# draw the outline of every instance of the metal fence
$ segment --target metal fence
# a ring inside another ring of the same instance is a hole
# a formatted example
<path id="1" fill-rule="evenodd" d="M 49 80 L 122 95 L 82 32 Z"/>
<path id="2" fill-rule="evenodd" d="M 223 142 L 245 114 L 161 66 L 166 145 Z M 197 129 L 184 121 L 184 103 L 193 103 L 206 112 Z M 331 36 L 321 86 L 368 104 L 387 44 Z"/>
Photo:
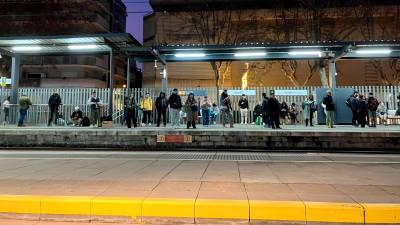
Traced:
<path id="1" fill-rule="evenodd" d="M 79 106 L 85 115 L 89 116 L 89 107 L 87 102 L 91 95 L 91 92 L 95 90 L 105 106 L 108 105 L 108 93 L 109 89 L 103 88 L 20 88 L 18 92 L 19 97 L 23 94 L 27 95 L 32 100 L 33 106 L 29 109 L 26 121 L 28 124 L 35 125 L 46 124 L 48 120 L 49 109 L 47 108 L 48 100 L 52 93 L 56 92 L 60 94 L 63 104 L 60 108 L 60 114 L 68 121 L 71 114 L 76 106 Z M 390 110 L 397 109 L 397 97 L 400 93 L 400 86 L 341 86 L 338 88 L 352 88 L 366 95 L 372 91 L 379 101 L 384 101 Z M 315 90 L 320 87 L 255 87 L 248 90 L 256 90 L 256 96 L 248 96 L 249 106 L 250 106 L 249 119 L 251 123 L 253 109 L 262 98 L 262 93 L 269 95 L 270 90 L 302 90 L 306 89 L 310 94 L 315 94 Z M 122 124 L 124 119 L 123 106 L 124 96 L 125 98 L 127 89 L 114 89 L 113 98 L 113 119 L 115 124 Z M 160 89 L 150 88 L 144 88 L 140 89 L 131 89 L 131 93 L 135 94 L 135 97 L 139 102 L 147 92 L 152 96 L 154 103 L 160 92 Z M 201 90 L 206 93 L 211 102 L 216 102 L 219 95 L 216 88 L 193 88 L 187 87 L 179 91 L 192 91 Z M 294 103 L 300 107 L 306 96 L 278 96 L 279 101 L 289 104 Z M 232 96 L 233 109 L 235 123 L 240 122 L 240 116 L 238 103 L 240 96 Z M 18 117 L 18 105 L 12 105 L 10 112 L 10 119 L 14 124 Z M 2 104 L 6 96 L 10 95 L 10 90 L 2 90 L 0 95 Z M 155 106 L 153 106 L 152 120 L 153 124 L 156 120 Z M 0 121 L 3 122 L 4 118 L 3 110 L 1 110 Z M 104 107 L 102 112 L 105 116 L 108 107 Z M 302 121 L 302 114 L 300 111 L 298 120 Z M 167 92 L 168 97 L 172 91 L 172 87 Z M 240 88 L 228 88 L 231 90 L 240 90 Z"/>

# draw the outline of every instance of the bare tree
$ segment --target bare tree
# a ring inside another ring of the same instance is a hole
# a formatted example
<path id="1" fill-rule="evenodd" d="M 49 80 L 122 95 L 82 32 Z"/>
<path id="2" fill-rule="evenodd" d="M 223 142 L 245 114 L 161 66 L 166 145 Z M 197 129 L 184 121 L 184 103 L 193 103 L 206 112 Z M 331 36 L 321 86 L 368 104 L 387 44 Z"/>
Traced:
<path id="1" fill-rule="evenodd" d="M 362 5 L 354 7 L 354 11 L 360 19 L 359 32 L 365 40 L 387 39 L 392 40 L 398 40 L 400 37 L 400 1 L 394 0 L 398 2 L 391 6 L 380 6 L 375 4 L 370 0 L 362 0 Z M 400 59 L 394 59 L 385 60 L 379 59 L 372 59 L 367 63 L 371 64 L 379 77 L 381 82 L 386 85 L 400 85 Z M 390 72 L 386 73 L 384 68 L 388 68 Z M 384 14 L 384 17 L 379 16 Z"/>
<path id="2" fill-rule="evenodd" d="M 346 19 L 352 13 L 340 7 L 340 0 L 328 0 L 324 1 L 316 0 L 300 0 L 300 4 L 304 10 L 302 10 L 302 25 L 299 30 L 301 34 L 305 39 L 307 41 L 318 41 L 341 40 L 347 40 L 355 31 L 353 20 L 348 20 L 339 22 L 341 17 Z M 326 70 L 327 62 L 326 60 L 321 59 L 319 60 L 308 60 L 309 73 L 303 85 L 307 84 L 315 74 L 319 74 L 321 79 L 322 86 L 329 86 L 328 78 Z"/>
<path id="3" fill-rule="evenodd" d="M 220 9 L 213 7 L 218 0 L 206 0 L 200 5 L 196 5 L 194 9 L 189 7 L 189 11 L 176 13 L 175 16 L 183 22 L 183 26 L 179 27 L 178 30 L 174 31 L 174 34 L 182 35 L 192 33 L 190 39 L 197 43 L 205 45 L 227 45 L 236 44 L 239 38 L 239 34 L 241 27 L 241 21 L 242 11 L 236 6 L 237 2 L 227 3 L 226 4 L 224 9 Z M 226 61 L 213 61 L 209 63 L 214 73 L 215 84 L 219 95 L 220 86 L 224 84 L 226 74 L 229 70 L 232 62 Z M 164 42 L 168 42 L 168 40 L 163 40 Z M 188 39 L 187 35 L 184 39 Z"/>

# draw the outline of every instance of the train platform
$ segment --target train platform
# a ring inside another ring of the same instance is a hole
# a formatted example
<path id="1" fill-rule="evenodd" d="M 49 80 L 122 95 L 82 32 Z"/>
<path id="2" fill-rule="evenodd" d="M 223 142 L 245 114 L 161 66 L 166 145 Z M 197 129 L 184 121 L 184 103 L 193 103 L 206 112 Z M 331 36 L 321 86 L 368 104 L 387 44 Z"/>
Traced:
<path id="1" fill-rule="evenodd" d="M 142 224 L 324 224 L 400 224 L 400 154 L 373 154 L 305 153 L 230 152 L 214 151 L 137 151 L 133 152 L 107 151 L 54 151 L 14 151 L 0 151 L 0 225 L 46 225 Z"/>
<path id="2" fill-rule="evenodd" d="M 18 128 L 14 126 L 0 127 L 0 146 L 4 148 L 44 147 L 63 148 L 87 148 L 132 149 L 149 149 L 162 150 L 166 148 L 171 149 L 190 149 L 194 150 L 201 149 L 214 149 L 242 151 L 250 150 L 265 151 L 278 151 L 282 150 L 299 151 L 365 151 L 382 152 L 387 151 L 398 152 L 400 148 L 400 126 L 395 125 L 389 126 L 379 126 L 375 128 L 358 128 L 350 126 L 339 125 L 332 129 L 322 125 L 317 125 L 313 127 L 307 127 L 299 125 L 287 125 L 278 130 L 252 125 L 237 125 L 233 128 L 224 128 L 220 125 L 205 127 L 199 125 L 197 129 L 187 129 L 183 127 L 176 129 L 169 127 L 142 127 L 129 129 L 125 127 L 117 126 L 110 128 L 53 127 L 45 127 L 35 126 Z"/>

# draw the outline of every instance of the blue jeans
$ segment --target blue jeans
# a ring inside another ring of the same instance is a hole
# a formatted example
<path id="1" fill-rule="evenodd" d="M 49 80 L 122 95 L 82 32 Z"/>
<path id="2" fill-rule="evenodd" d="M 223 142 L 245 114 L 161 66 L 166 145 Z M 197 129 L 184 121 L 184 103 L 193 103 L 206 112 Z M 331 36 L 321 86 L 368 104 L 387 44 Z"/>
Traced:
<path id="1" fill-rule="evenodd" d="M 210 123 L 210 110 L 206 110 L 202 109 L 202 117 L 203 125 L 209 125 Z"/>
<path id="2" fill-rule="evenodd" d="M 20 109 L 20 116 L 19 120 L 18 125 L 23 125 L 23 123 L 25 119 L 27 113 L 27 109 Z"/>

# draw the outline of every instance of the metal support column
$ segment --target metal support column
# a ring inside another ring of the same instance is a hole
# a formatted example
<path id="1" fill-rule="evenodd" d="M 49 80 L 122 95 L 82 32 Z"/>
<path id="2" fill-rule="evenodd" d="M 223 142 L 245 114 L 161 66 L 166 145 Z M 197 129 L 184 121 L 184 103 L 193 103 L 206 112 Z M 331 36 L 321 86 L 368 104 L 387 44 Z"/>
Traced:
<path id="1" fill-rule="evenodd" d="M 168 76 L 168 72 L 167 65 L 163 65 L 162 80 L 162 92 L 167 93 L 167 86 Z"/>
<path id="2" fill-rule="evenodd" d="M 127 65 L 126 72 L 127 70 L 126 83 L 126 89 L 127 87 L 126 95 L 129 96 L 130 96 L 131 88 L 131 71 L 130 62 L 130 58 L 128 55 L 127 60 Z"/>
<path id="3" fill-rule="evenodd" d="M 335 104 L 337 104 L 338 95 L 336 94 L 337 90 L 336 81 L 336 60 L 333 60 L 329 62 L 329 67 L 330 87 L 331 85 L 330 89 L 332 90 L 332 97 Z M 337 109 L 335 105 L 336 110 L 335 108 L 334 120 L 333 118 L 335 124 L 336 122 L 337 124 L 337 120 L 338 108 Z"/>
<path id="4" fill-rule="evenodd" d="M 110 50 L 109 61 L 109 85 L 108 102 L 108 116 L 112 116 L 113 114 L 113 90 L 114 76 L 113 59 L 113 52 L 114 51 Z"/>
<path id="5" fill-rule="evenodd" d="M 329 64 L 329 68 L 330 82 L 331 88 L 334 89 L 336 88 L 336 61 L 331 61 Z"/>
<path id="6" fill-rule="evenodd" d="M 11 103 L 13 104 L 17 104 L 18 96 L 19 81 L 20 75 L 20 56 L 18 55 L 15 55 L 13 56 L 12 57 L 11 79 Z"/>

